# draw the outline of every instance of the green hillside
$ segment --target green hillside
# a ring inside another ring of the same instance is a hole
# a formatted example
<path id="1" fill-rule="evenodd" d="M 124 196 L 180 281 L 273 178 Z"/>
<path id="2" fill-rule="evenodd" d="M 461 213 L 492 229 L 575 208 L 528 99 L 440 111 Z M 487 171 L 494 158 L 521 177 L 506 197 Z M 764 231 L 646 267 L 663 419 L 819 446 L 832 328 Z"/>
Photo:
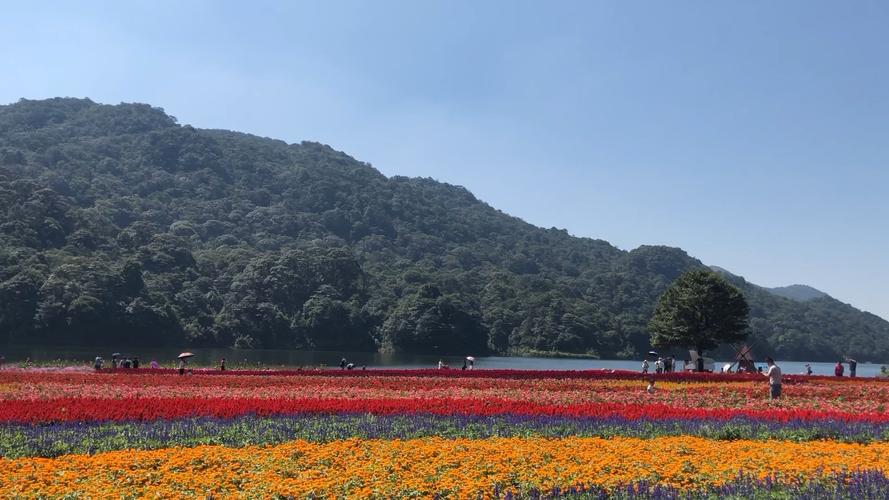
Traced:
<path id="1" fill-rule="evenodd" d="M 776 295 L 777 295 L 799 301 L 805 301 L 828 296 L 827 294 L 807 285 L 794 284 L 787 286 L 771 288 L 767 288 L 767 290 Z"/>
<path id="2" fill-rule="evenodd" d="M 627 253 L 601 240 L 573 237 L 563 230 L 537 228 L 486 205 L 465 189 L 427 179 L 386 177 L 367 164 L 318 143 L 292 144 L 233 132 L 183 127 L 157 107 L 133 104 L 109 106 L 75 98 L 0 105 L 0 341 L 15 344 L 93 345 L 97 344 L 226 346 L 276 348 L 391 350 L 430 353 L 582 353 L 604 357 L 631 357 L 648 350 L 647 323 L 658 295 L 683 271 L 704 265 L 677 248 L 644 246 Z M 751 331 L 757 351 L 789 359 L 833 360 L 844 354 L 878 362 L 889 357 L 889 323 L 827 297 L 793 302 L 731 276 L 747 295 L 752 311 Z"/>

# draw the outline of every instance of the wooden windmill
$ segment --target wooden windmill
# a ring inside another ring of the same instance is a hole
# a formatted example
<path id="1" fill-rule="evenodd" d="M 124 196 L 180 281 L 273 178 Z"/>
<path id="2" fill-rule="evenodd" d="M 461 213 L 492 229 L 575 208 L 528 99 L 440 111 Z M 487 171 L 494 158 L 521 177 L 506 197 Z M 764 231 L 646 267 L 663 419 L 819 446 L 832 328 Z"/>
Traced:
<path id="1" fill-rule="evenodd" d="M 741 373 L 745 372 L 750 373 L 755 373 L 756 369 L 752 347 L 744 343 L 740 348 L 736 350 L 735 361 L 738 366 L 738 372 Z"/>

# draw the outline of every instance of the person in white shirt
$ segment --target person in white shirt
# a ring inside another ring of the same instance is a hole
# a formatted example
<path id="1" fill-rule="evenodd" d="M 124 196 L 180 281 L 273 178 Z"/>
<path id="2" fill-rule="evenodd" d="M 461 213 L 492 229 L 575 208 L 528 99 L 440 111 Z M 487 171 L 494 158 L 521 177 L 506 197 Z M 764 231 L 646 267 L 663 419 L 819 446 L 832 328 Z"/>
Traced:
<path id="1" fill-rule="evenodd" d="M 770 399 L 778 399 L 781 395 L 781 380 L 782 376 L 781 369 L 776 365 L 771 357 L 766 357 L 766 363 L 769 369 L 763 375 L 769 378 L 769 393 Z"/>
<path id="2" fill-rule="evenodd" d="M 644 359 L 642 365 L 642 374 L 647 374 L 648 372 L 649 367 L 649 363 L 647 359 Z"/>

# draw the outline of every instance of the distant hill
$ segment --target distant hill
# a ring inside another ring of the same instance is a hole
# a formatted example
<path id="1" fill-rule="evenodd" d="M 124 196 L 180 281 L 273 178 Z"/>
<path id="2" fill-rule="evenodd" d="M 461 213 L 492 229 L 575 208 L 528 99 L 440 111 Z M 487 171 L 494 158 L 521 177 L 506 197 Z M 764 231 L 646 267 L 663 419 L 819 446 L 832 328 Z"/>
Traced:
<path id="1" fill-rule="evenodd" d="M 794 284 L 789 286 L 769 288 L 770 287 L 760 287 L 763 289 L 775 295 L 797 301 L 802 302 L 818 298 L 829 297 L 828 294 L 807 285 Z M 711 265 L 710 269 L 726 277 L 738 279 L 738 276 L 719 266 Z"/>
<path id="2" fill-rule="evenodd" d="M 294 144 L 238 133 L 181 126 L 161 109 L 142 104 L 100 105 L 85 99 L 58 99 L 0 105 L 0 341 L 12 344 L 94 345 L 129 347 L 164 345 L 222 346 L 472 354 L 580 353 L 604 357 L 633 357 L 649 350 L 647 323 L 659 294 L 681 273 L 704 265 L 678 248 L 643 246 L 627 253 L 601 240 L 573 237 L 563 230 L 538 228 L 484 204 L 465 189 L 427 179 L 384 176 L 369 165 L 324 145 L 308 142 Z M 875 362 L 889 358 L 889 323 L 824 295 L 802 302 L 777 296 L 732 274 L 728 279 L 745 293 L 751 306 L 751 333 L 756 352 L 786 359 L 833 360 L 844 354 Z"/>
<path id="3" fill-rule="evenodd" d="M 827 294 L 821 291 L 807 285 L 794 284 L 789 286 L 770 288 L 765 288 L 770 292 L 776 295 L 802 302 L 829 296 Z"/>

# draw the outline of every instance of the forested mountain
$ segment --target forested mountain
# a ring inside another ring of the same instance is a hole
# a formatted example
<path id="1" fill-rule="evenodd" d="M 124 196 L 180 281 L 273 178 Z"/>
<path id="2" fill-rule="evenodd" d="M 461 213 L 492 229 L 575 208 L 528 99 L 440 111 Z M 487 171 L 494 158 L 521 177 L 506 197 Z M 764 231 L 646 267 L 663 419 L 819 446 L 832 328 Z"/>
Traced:
<path id="1" fill-rule="evenodd" d="M 486 205 L 465 189 L 426 179 L 386 177 L 368 165 L 318 143 L 293 144 L 237 133 L 180 126 L 160 109 L 141 104 L 103 105 L 80 99 L 53 99 L 0 105 L 0 341 L 15 344 L 54 344 L 175 345 L 406 351 L 430 353 L 582 353 L 606 357 L 632 357 L 649 349 L 646 326 L 658 296 L 683 271 L 704 265 L 678 248 L 644 246 L 626 253 L 604 241 L 573 237 L 563 230 L 537 228 Z M 827 297 L 800 302 L 780 297 L 731 276 L 750 301 L 752 337 L 758 351 L 787 359 L 837 359 L 841 354 L 877 361 L 889 357 L 889 323 Z"/>
<path id="2" fill-rule="evenodd" d="M 821 291 L 807 285 L 794 284 L 794 285 L 779 287 L 767 288 L 767 290 L 776 295 L 777 295 L 799 301 L 806 301 L 818 298 L 827 297 L 827 294 Z"/>

